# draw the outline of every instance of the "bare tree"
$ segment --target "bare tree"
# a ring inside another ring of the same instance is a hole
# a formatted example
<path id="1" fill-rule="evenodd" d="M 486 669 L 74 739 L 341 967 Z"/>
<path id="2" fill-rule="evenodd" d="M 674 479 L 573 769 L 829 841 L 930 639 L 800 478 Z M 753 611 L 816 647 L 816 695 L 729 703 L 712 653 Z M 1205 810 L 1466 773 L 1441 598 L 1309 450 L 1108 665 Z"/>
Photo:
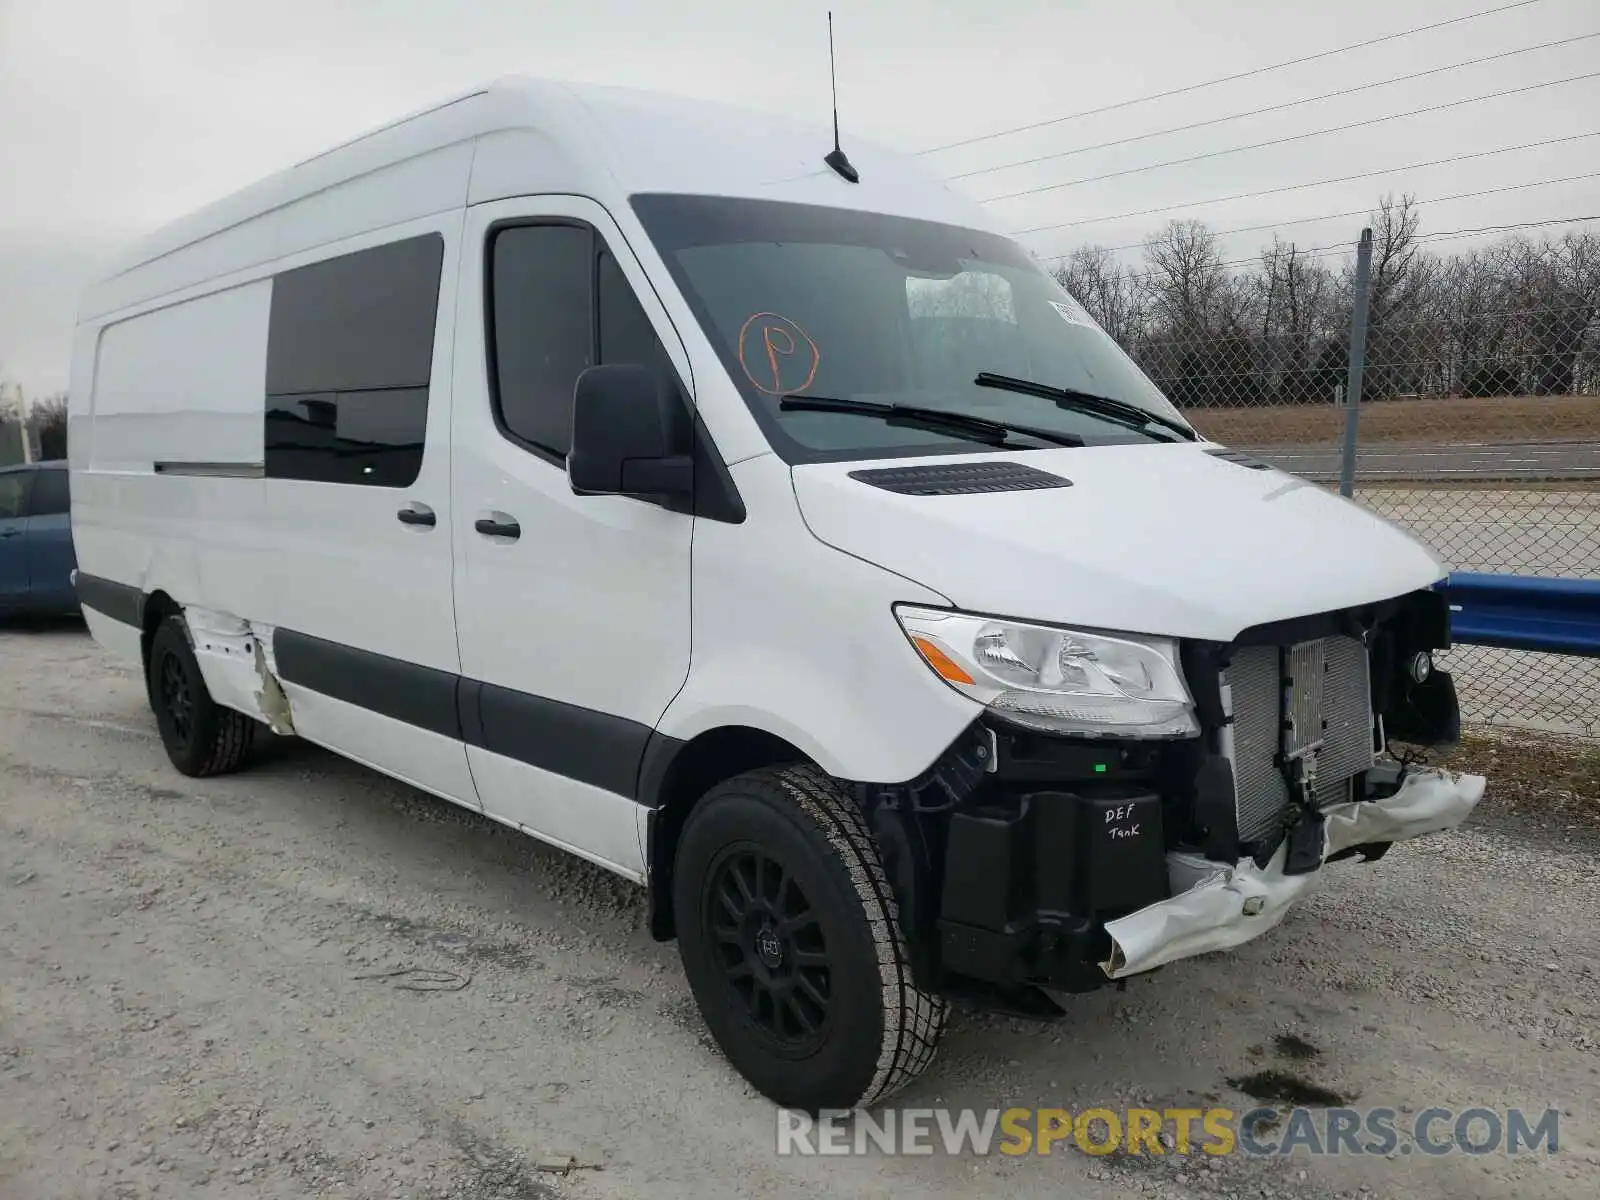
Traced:
<path id="1" fill-rule="evenodd" d="M 1222 263 L 1215 235 L 1202 221 L 1173 221 L 1145 243 L 1146 291 L 1153 323 L 1164 336 L 1180 339 L 1214 336 L 1225 332 L 1226 318 L 1238 310 L 1234 286 Z"/>
<path id="2" fill-rule="evenodd" d="M 1384 196 L 1371 216 L 1374 233 L 1365 394 L 1374 400 L 1409 395 L 1600 394 L 1600 231 L 1578 229 L 1543 239 L 1506 238 L 1442 257 L 1429 252 L 1423 239 L 1419 208 L 1413 196 Z M 1198 406 L 1327 401 L 1341 387 L 1346 371 L 1354 270 L 1349 260 L 1341 270 L 1279 238 L 1262 249 L 1258 262 L 1237 271 L 1224 266 L 1216 235 L 1200 221 L 1171 222 L 1145 243 L 1143 269 L 1128 271 L 1103 247 L 1081 247 L 1055 266 L 1053 273 L 1177 403 Z"/>
<path id="3" fill-rule="evenodd" d="M 1413 194 L 1403 194 L 1398 201 L 1391 196 L 1384 197 L 1371 217 L 1374 238 L 1368 319 L 1374 328 L 1403 319 L 1421 307 L 1436 276 L 1436 264 L 1424 251 L 1418 239 L 1420 214 Z"/>
<path id="4" fill-rule="evenodd" d="M 1508 248 L 1505 273 L 1512 317 L 1519 332 L 1525 390 L 1534 394 L 1564 394 L 1573 391 L 1582 373 L 1581 362 L 1589 333 L 1600 307 L 1600 240 L 1593 234 L 1574 231 L 1557 240 L 1546 238 L 1536 243 L 1521 238 Z"/>
<path id="5" fill-rule="evenodd" d="M 1507 310 L 1511 307 L 1506 270 L 1509 248 L 1501 244 L 1472 250 L 1440 263 L 1426 316 L 1419 324 L 1433 327 L 1429 346 L 1434 352 L 1436 378 L 1422 390 L 1475 395 L 1508 394 L 1519 389 L 1514 366 L 1507 358 L 1515 353 Z"/>
<path id="6" fill-rule="evenodd" d="M 1052 275 L 1088 312 L 1107 333 L 1125 347 L 1131 345 L 1142 331 L 1144 314 L 1137 280 L 1104 247 L 1086 246 L 1077 249 L 1054 267 Z"/>
<path id="7" fill-rule="evenodd" d="M 1573 338 L 1574 366 L 1570 391 L 1600 392 L 1600 234 L 1593 230 L 1568 232 L 1559 242 L 1557 257 L 1564 285 L 1573 304 L 1569 325 Z"/>
<path id="8" fill-rule="evenodd" d="M 1249 333 L 1253 305 L 1259 292 L 1247 274 L 1231 274 L 1223 264 L 1214 234 L 1202 221 L 1172 221 L 1145 245 L 1144 295 L 1148 335 L 1141 344 L 1146 369 L 1165 381 L 1170 398 L 1182 406 L 1250 403 L 1261 397 L 1262 385 Z"/>
<path id="9" fill-rule="evenodd" d="M 1364 396 L 1388 397 L 1425 391 L 1436 381 L 1436 363 L 1442 351 L 1435 328 L 1422 321 L 1437 282 L 1437 264 L 1419 242 L 1420 214 L 1414 196 L 1405 193 L 1398 199 L 1385 195 L 1370 217 L 1374 238 L 1369 297 L 1367 368 L 1364 378 Z M 1346 270 L 1346 280 L 1353 290 L 1354 264 Z"/>
<path id="10" fill-rule="evenodd" d="M 1324 399 L 1330 383 L 1313 371 L 1329 343 L 1330 332 L 1336 325 L 1335 282 L 1331 271 L 1319 260 L 1275 235 L 1273 244 L 1261 253 L 1261 271 L 1254 282 L 1261 299 L 1260 327 L 1265 346 L 1264 360 L 1276 386 L 1276 394 L 1288 403 Z"/>
<path id="11" fill-rule="evenodd" d="M 1302 336 L 1328 327 L 1335 315 L 1335 279 L 1327 266 L 1292 243 L 1285 243 L 1275 236 L 1273 247 L 1263 253 L 1263 270 L 1267 277 L 1270 290 L 1276 295 L 1273 329 Z"/>

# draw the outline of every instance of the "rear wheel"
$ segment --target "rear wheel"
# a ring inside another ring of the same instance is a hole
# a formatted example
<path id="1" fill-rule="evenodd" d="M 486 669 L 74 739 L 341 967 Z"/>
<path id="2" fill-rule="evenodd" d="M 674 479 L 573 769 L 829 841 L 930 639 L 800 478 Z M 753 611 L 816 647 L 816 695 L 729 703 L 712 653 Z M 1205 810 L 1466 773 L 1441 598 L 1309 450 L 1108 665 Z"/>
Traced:
<path id="1" fill-rule="evenodd" d="M 254 740 L 256 722 L 237 711 L 220 706 L 211 698 L 194 656 L 184 618 L 178 613 L 165 618 L 153 636 L 147 669 L 148 695 L 165 748 L 174 766 L 185 775 L 200 777 L 233 772 L 241 766 Z"/>
<path id="2" fill-rule="evenodd" d="M 680 841 L 673 888 L 680 951 L 691 988 L 712 1035 L 737 1070 L 774 1103 L 813 1111 L 875 1104 L 901 1088 L 931 1063 L 945 1020 L 945 1002 L 914 985 L 896 907 L 882 865 L 858 807 L 831 779 L 812 766 L 796 766 L 755 771 L 720 784 L 691 811 Z"/>

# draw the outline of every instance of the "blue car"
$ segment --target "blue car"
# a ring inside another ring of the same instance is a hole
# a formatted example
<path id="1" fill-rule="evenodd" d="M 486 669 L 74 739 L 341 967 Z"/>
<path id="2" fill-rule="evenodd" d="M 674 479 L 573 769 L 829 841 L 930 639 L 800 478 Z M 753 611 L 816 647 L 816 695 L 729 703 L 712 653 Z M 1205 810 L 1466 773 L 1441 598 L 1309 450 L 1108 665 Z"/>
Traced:
<path id="1" fill-rule="evenodd" d="M 0 468 L 0 617 L 28 614 L 75 614 L 81 610 L 70 579 L 76 565 L 70 520 L 69 475 L 64 460 Z"/>

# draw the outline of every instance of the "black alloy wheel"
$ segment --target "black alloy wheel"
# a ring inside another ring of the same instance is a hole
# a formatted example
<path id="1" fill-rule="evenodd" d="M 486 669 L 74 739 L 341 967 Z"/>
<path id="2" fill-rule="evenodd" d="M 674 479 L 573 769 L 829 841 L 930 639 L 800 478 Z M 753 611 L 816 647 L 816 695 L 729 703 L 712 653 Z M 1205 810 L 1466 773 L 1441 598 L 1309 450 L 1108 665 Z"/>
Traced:
<path id="1" fill-rule="evenodd" d="M 725 980 L 755 1026 L 785 1048 L 805 1054 L 827 1035 L 832 1019 L 832 972 L 824 931 L 802 887 L 786 867 L 762 847 L 743 846 L 725 850 L 707 880 L 703 921 L 714 934 Z"/>
<path id="2" fill-rule="evenodd" d="M 171 723 L 173 732 L 178 740 L 184 743 L 192 742 L 194 727 L 194 704 L 190 684 L 182 663 L 176 655 L 168 653 L 161 660 L 159 685 L 161 705 Z"/>
<path id="3" fill-rule="evenodd" d="M 809 763 L 764 768 L 731 778 L 710 789 L 688 813 L 676 848 L 671 885 L 679 948 L 688 981 L 711 1035 L 735 1068 L 772 1102 L 814 1112 L 877 1103 L 904 1086 L 931 1062 L 946 1019 L 946 1003 L 914 981 L 895 898 L 861 809 L 846 788 Z"/>

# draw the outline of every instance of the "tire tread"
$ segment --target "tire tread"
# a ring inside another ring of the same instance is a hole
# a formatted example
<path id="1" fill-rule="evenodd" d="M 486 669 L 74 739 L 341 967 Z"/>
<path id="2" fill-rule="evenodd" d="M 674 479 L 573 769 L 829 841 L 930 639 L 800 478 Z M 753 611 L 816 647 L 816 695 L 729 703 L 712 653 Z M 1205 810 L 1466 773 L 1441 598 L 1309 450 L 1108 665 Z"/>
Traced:
<path id="1" fill-rule="evenodd" d="M 884 1033 L 883 1044 L 873 1078 L 856 1104 L 859 1108 L 879 1103 L 904 1088 L 932 1063 L 949 1014 L 946 1000 L 923 990 L 915 984 L 895 898 L 862 810 L 828 775 L 812 764 L 800 764 L 755 773 L 775 780 L 817 825 L 842 859 L 857 892 L 873 935 L 883 987 Z"/>
<path id="2" fill-rule="evenodd" d="M 219 707 L 217 729 L 210 751 L 204 758 L 198 772 L 202 777 L 234 772 L 239 769 L 253 744 L 256 721 L 235 710 Z"/>

